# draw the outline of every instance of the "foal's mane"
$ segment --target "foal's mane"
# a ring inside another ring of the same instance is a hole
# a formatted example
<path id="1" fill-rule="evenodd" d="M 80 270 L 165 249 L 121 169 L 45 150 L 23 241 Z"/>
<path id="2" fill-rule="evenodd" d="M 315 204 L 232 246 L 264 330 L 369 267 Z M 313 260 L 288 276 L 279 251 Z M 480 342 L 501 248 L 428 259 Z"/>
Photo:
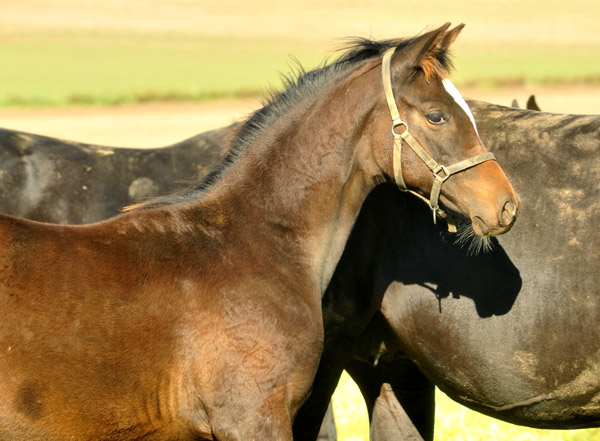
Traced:
<path id="1" fill-rule="evenodd" d="M 400 53 L 418 38 L 413 38 L 381 40 L 377 41 L 364 38 L 349 38 L 341 49 L 343 53 L 333 62 L 306 72 L 298 62 L 295 70 L 283 77 L 284 89 L 280 91 L 272 91 L 267 96 L 262 107 L 251 114 L 238 130 L 236 138 L 232 142 L 232 147 L 218 166 L 201 180 L 178 192 L 155 198 L 126 208 L 125 211 L 160 207 L 193 200 L 219 180 L 231 165 L 278 119 L 305 99 L 362 62 L 374 58 L 381 57 L 386 50 L 392 47 L 397 47 L 396 53 Z M 452 65 L 447 49 L 438 49 L 423 60 L 420 66 L 416 67 L 414 73 L 419 71 L 424 73 L 428 81 L 434 75 L 444 75 L 451 70 Z"/>

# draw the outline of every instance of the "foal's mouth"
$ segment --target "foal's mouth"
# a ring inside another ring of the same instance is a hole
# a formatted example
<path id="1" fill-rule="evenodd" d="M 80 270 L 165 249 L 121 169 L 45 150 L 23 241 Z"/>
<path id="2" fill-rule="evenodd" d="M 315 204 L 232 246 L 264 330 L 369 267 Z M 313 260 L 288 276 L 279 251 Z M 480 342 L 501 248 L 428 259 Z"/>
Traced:
<path id="1" fill-rule="evenodd" d="M 462 204 L 458 201 L 453 200 L 452 195 L 442 193 L 440 196 L 440 201 L 443 210 L 447 212 L 449 217 L 454 218 L 458 228 L 459 222 L 464 230 L 467 224 L 469 225 L 469 234 L 481 238 L 487 238 L 507 233 L 513 226 L 517 220 L 519 209 L 518 199 L 507 197 L 503 204 L 496 204 L 499 208 L 493 209 L 490 204 L 483 204 L 481 209 L 476 208 L 477 204 L 473 207 L 469 205 Z"/>
<path id="2" fill-rule="evenodd" d="M 456 233 L 450 233 L 446 232 L 444 236 L 448 241 L 461 248 L 466 250 L 467 256 L 475 256 L 492 252 L 497 242 L 496 235 L 509 231 L 515 221 L 513 219 L 509 226 L 502 227 L 502 233 L 496 233 L 497 230 L 490 228 L 482 219 L 477 216 L 472 219 L 453 210 L 444 207 L 448 214 L 454 221 L 456 228 Z"/>
<path id="3" fill-rule="evenodd" d="M 466 249 L 469 256 L 474 256 L 480 254 L 485 254 L 490 252 L 493 250 L 495 241 L 493 239 L 492 241 L 493 235 L 489 233 L 487 226 L 480 218 L 476 217 L 474 221 L 472 221 L 462 216 L 458 216 L 456 220 L 457 234 L 454 243 L 462 248 Z M 479 231 L 476 231 L 479 227 L 483 229 Z"/>

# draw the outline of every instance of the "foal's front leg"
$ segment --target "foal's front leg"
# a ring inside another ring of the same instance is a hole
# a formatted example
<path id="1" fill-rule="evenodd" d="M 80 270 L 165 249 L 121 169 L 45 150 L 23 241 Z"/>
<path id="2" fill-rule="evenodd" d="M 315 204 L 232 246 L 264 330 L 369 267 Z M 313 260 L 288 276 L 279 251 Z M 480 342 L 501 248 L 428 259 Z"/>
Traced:
<path id="1" fill-rule="evenodd" d="M 201 369 L 202 373 L 196 384 L 213 438 L 219 441 L 264 440 L 293 441 L 292 424 L 300 407 L 306 400 L 310 392 L 322 350 L 323 329 L 318 326 L 306 326 L 302 329 L 295 326 L 285 326 L 290 320 L 274 320 L 254 323 L 252 329 L 245 328 L 243 333 L 225 335 L 221 333 L 213 339 L 219 343 L 214 347 L 213 364 L 206 362 Z M 277 333 L 268 334 L 272 327 L 271 323 L 278 323 Z"/>

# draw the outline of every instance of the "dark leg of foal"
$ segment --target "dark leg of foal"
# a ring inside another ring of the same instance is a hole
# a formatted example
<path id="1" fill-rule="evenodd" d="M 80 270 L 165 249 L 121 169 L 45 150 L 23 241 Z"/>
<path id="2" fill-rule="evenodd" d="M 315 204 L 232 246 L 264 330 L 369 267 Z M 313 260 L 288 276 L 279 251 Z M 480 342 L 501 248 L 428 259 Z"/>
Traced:
<path id="1" fill-rule="evenodd" d="M 435 410 L 435 387 L 420 371 L 411 361 L 399 355 L 388 359 L 381 359 L 376 368 L 365 362 L 353 360 L 346 368 L 360 389 L 366 402 L 372 427 L 382 424 L 386 425 L 388 434 L 390 427 L 389 412 L 386 420 L 378 422 L 378 415 L 374 415 L 373 410 L 381 392 L 381 386 L 385 383 L 389 384 L 399 405 L 408 417 L 405 422 L 410 421 L 424 441 L 433 441 Z M 402 437 L 411 432 L 410 428 L 404 429 L 397 427 L 397 438 L 392 437 L 388 439 L 403 439 Z M 383 397 L 380 406 L 391 402 L 389 396 Z M 401 417 L 399 421 L 403 421 Z"/>

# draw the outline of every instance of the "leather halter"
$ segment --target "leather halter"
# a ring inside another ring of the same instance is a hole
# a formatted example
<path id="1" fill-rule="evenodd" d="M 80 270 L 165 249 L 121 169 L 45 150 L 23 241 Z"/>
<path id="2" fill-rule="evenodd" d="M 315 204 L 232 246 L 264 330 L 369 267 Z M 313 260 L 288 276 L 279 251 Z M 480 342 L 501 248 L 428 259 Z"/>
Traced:
<path id="1" fill-rule="evenodd" d="M 439 207 L 439 198 L 443 183 L 452 175 L 490 160 L 497 160 L 491 151 L 483 153 L 448 166 L 441 165 L 435 161 L 409 132 L 407 123 L 402 120 L 397 107 L 393 93 L 391 77 L 391 58 L 397 47 L 392 47 L 384 52 L 382 63 L 382 78 L 385 95 L 392 119 L 392 133 L 394 138 L 393 161 L 394 174 L 396 182 L 400 190 L 409 192 L 417 196 L 428 204 L 433 213 L 433 221 L 435 225 L 437 216 L 447 219 L 449 232 L 457 232 L 452 219 Z M 433 174 L 434 180 L 429 200 L 416 192 L 407 188 L 403 178 L 401 157 L 403 140 L 405 141 L 429 168 Z M 403 125 L 405 129 L 402 133 L 396 133 L 396 128 Z"/>

